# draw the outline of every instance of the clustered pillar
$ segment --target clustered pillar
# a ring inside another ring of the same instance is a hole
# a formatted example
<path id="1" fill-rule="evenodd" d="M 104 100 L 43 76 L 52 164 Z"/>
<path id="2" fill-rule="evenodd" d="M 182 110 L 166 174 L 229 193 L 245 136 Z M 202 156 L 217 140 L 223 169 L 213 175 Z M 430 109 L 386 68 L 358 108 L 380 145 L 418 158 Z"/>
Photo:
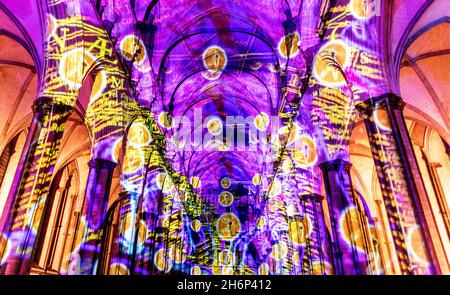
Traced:
<path id="1" fill-rule="evenodd" d="M 435 246 L 439 248 L 443 246 L 434 244 L 432 236 L 438 237 L 436 225 L 433 218 L 425 189 L 403 115 L 404 103 L 401 98 L 392 94 L 387 94 L 379 97 L 370 99 L 358 105 L 358 109 L 363 115 L 374 159 L 391 230 L 400 267 L 402 274 L 440 274 L 438 259 L 435 250 Z"/>

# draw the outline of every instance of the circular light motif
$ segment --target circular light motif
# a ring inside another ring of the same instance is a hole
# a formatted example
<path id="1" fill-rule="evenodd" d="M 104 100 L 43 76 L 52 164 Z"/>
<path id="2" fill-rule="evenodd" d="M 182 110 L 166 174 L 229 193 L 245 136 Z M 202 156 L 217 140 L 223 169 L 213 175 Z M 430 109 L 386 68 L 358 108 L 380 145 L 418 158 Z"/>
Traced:
<path id="1" fill-rule="evenodd" d="M 263 217 L 259 217 L 257 221 L 256 225 L 258 229 L 262 229 L 265 226 L 266 222 L 266 221 L 265 217 L 261 216 Z"/>
<path id="2" fill-rule="evenodd" d="M 113 153 L 112 155 L 113 161 L 117 163 L 118 161 L 119 156 L 122 146 L 122 138 L 120 138 L 116 140 L 113 145 Z"/>
<path id="3" fill-rule="evenodd" d="M 222 192 L 219 196 L 219 202 L 222 206 L 227 207 L 231 205 L 233 203 L 234 199 L 233 195 L 230 192 L 226 191 L 224 192 Z"/>
<path id="4" fill-rule="evenodd" d="M 158 270 L 165 272 L 167 272 L 171 270 L 172 266 L 172 262 L 168 255 L 167 254 L 165 249 L 164 248 L 160 248 L 155 254 L 154 259 L 154 263 Z"/>
<path id="5" fill-rule="evenodd" d="M 288 216 L 292 216 L 296 215 L 297 211 L 295 206 L 292 204 L 291 204 L 287 206 L 286 211 L 286 212 Z"/>
<path id="6" fill-rule="evenodd" d="M 200 230 L 201 226 L 201 224 L 199 220 L 196 219 L 190 222 L 192 223 L 190 225 L 193 231 L 194 230 L 196 232 L 198 232 Z"/>
<path id="7" fill-rule="evenodd" d="M 227 64 L 227 57 L 224 50 L 218 46 L 211 46 L 206 49 L 203 54 L 203 62 L 204 66 L 207 70 L 206 72 L 202 72 L 203 77 L 209 80 L 214 80 L 220 77 L 221 73 Z"/>
<path id="8" fill-rule="evenodd" d="M 3 234 L 1 234 L 0 237 L 0 265 L 1 265 L 6 261 L 10 254 L 11 250 L 11 245 L 7 238 L 7 236 Z"/>
<path id="9" fill-rule="evenodd" d="M 128 269 L 127 266 L 121 263 L 113 263 L 110 267 L 109 271 L 109 275 L 128 275 L 130 274 Z"/>
<path id="10" fill-rule="evenodd" d="M 390 124 L 389 117 L 386 109 L 377 105 L 375 108 L 373 115 L 375 124 L 381 129 L 388 132 L 392 131 Z"/>
<path id="11" fill-rule="evenodd" d="M 171 191 L 174 186 L 173 187 L 173 183 L 170 177 L 165 173 L 158 173 L 156 179 L 156 183 L 158 188 L 160 189 L 165 193 L 167 193 Z"/>
<path id="12" fill-rule="evenodd" d="M 221 187 L 225 189 L 229 188 L 231 184 L 231 180 L 228 178 L 226 177 L 222 179 L 221 182 Z"/>
<path id="13" fill-rule="evenodd" d="M 222 275 L 233 275 L 234 271 L 233 273 L 233 269 L 232 266 L 226 266 L 222 267 L 222 272 L 221 270 Z"/>
<path id="14" fill-rule="evenodd" d="M 311 270 L 311 274 L 314 275 L 331 275 L 333 274 L 333 270 L 332 266 L 328 263 L 326 262 L 314 261 L 312 264 Z"/>
<path id="15" fill-rule="evenodd" d="M 298 55 L 299 51 L 300 43 L 300 37 L 298 33 L 299 32 L 295 32 L 285 36 L 279 41 L 278 46 L 278 51 L 283 58 L 292 58 Z M 290 43 L 290 48 L 288 53 L 288 46 Z"/>
<path id="16" fill-rule="evenodd" d="M 312 224 L 308 216 L 306 216 L 302 219 L 298 219 L 292 220 L 289 223 L 288 231 L 289 233 L 289 238 L 292 242 L 293 244 L 297 245 L 301 245 L 305 244 L 307 239 L 311 233 L 312 231 Z"/>
<path id="17" fill-rule="evenodd" d="M 349 207 L 344 211 L 339 219 L 340 228 L 343 236 L 342 237 L 350 246 L 354 246 L 358 251 L 365 252 L 365 242 L 363 232 L 360 224 L 359 213 L 356 207 Z"/>
<path id="18" fill-rule="evenodd" d="M 279 260 L 285 258 L 288 252 L 288 247 L 286 243 L 287 242 L 281 241 L 272 246 L 272 250 L 271 255 L 275 260 Z"/>
<path id="19" fill-rule="evenodd" d="M 269 273 L 269 265 L 266 263 L 261 264 L 258 268 L 258 274 L 261 275 L 268 275 Z"/>
<path id="20" fill-rule="evenodd" d="M 252 180 L 252 183 L 256 186 L 258 186 L 261 182 L 262 179 L 260 174 L 258 173 L 256 174 L 255 175 Z"/>
<path id="21" fill-rule="evenodd" d="M 200 267 L 195 265 L 196 266 L 192 266 L 190 271 L 191 275 L 201 275 L 202 273 L 201 269 Z"/>
<path id="22" fill-rule="evenodd" d="M 230 241 L 234 239 L 240 232 L 241 226 L 240 222 L 236 215 L 232 213 L 226 213 L 222 215 L 221 215 L 218 220 L 217 222 L 218 226 L 218 231 L 219 235 L 223 240 Z"/>
<path id="23" fill-rule="evenodd" d="M 277 179 L 275 179 L 273 183 L 270 187 L 269 191 L 269 195 L 270 197 L 274 197 L 280 195 L 281 193 L 282 185 L 281 187 L 281 182 Z"/>
<path id="24" fill-rule="evenodd" d="M 417 225 L 413 227 L 408 229 L 407 242 L 407 246 L 409 251 L 415 259 L 416 262 L 418 262 L 423 265 L 429 265 L 425 248 L 422 237 L 421 235 L 419 225 L 418 227 Z"/>
<path id="25" fill-rule="evenodd" d="M 261 112 L 261 113 L 257 115 L 254 121 L 254 124 L 257 129 L 261 131 L 265 131 L 267 128 L 269 124 L 269 117 L 265 112 Z"/>
<path id="26" fill-rule="evenodd" d="M 219 261 L 220 265 L 225 266 L 230 266 L 234 264 L 234 257 L 233 252 L 232 252 L 229 250 L 223 250 L 219 255 Z"/>
<path id="27" fill-rule="evenodd" d="M 295 143 L 292 152 L 292 158 L 300 167 L 304 169 L 309 167 L 313 165 L 317 160 L 317 153 L 314 141 L 308 136 L 302 135 Z"/>
<path id="28" fill-rule="evenodd" d="M 223 127 L 223 125 L 221 119 L 216 117 L 213 117 L 207 121 L 207 128 L 210 133 L 214 135 L 218 135 L 222 133 Z"/>
<path id="29" fill-rule="evenodd" d="M 143 165 L 145 160 L 144 159 L 144 154 L 142 150 L 131 145 L 129 145 L 126 150 L 126 151 L 122 168 L 122 172 L 125 174 L 129 174 L 137 172 Z"/>
<path id="30" fill-rule="evenodd" d="M 293 123 L 290 129 L 288 126 L 284 126 L 278 130 L 278 136 L 276 144 L 280 147 L 284 145 L 286 142 L 286 146 L 288 146 L 294 143 L 298 136 L 298 131 L 300 128 L 295 123 Z"/>
<path id="31" fill-rule="evenodd" d="M 176 249 L 170 252 L 170 256 L 173 260 L 176 263 L 181 264 L 185 262 L 186 260 L 187 254 L 183 250 L 179 248 L 174 248 Z"/>
<path id="32" fill-rule="evenodd" d="M 138 217 L 137 215 L 133 218 L 132 219 L 132 215 L 127 215 L 124 220 L 122 224 L 122 228 L 121 232 L 127 243 L 128 244 L 124 246 L 129 246 L 133 244 L 134 242 L 135 235 L 137 234 L 137 249 L 139 253 L 142 248 L 143 244 L 147 237 L 147 229 L 148 231 L 146 224 L 141 219 L 136 233 L 135 224 Z"/>
<path id="33" fill-rule="evenodd" d="M 168 112 L 162 111 L 158 116 L 158 121 L 161 126 L 165 128 L 169 129 L 173 127 L 173 122 L 172 118 Z"/>
<path id="34" fill-rule="evenodd" d="M 101 96 L 106 88 L 107 82 L 107 76 L 106 72 L 102 70 L 97 73 L 95 77 L 94 82 L 92 86 L 89 104 L 90 104 L 94 102 L 101 97 Z"/>
<path id="35" fill-rule="evenodd" d="M 47 14 L 46 25 L 46 36 L 50 39 L 56 31 L 58 27 L 57 23 L 57 19 L 52 15 L 51 14 Z"/>
<path id="36" fill-rule="evenodd" d="M 314 71 L 314 75 L 318 82 L 325 86 L 332 87 L 336 87 L 344 85 L 346 81 L 340 70 L 335 66 L 337 66 L 345 70 L 348 66 L 350 62 L 350 58 L 351 54 L 350 49 L 342 40 L 331 40 L 324 45 L 319 51 L 315 59 L 313 71 Z"/>
<path id="37" fill-rule="evenodd" d="M 120 48 L 122 55 L 125 59 L 131 61 L 134 57 L 134 61 L 138 64 L 142 63 L 146 57 L 146 51 L 145 46 L 141 40 L 137 37 L 136 36 L 131 34 L 126 36 L 121 40 L 120 44 Z"/>
<path id="38" fill-rule="evenodd" d="M 63 82 L 70 87 L 76 90 L 80 88 L 82 84 L 86 72 L 96 60 L 95 56 L 84 48 L 78 47 L 64 53 L 60 59 L 58 69 L 58 73 Z"/>
<path id="39" fill-rule="evenodd" d="M 151 140 L 151 135 L 147 127 L 142 123 L 140 122 L 136 122 L 138 123 L 133 123 L 129 129 L 128 134 L 128 141 L 133 145 L 137 147 L 139 147 L 144 146 L 149 144 Z"/>
<path id="40" fill-rule="evenodd" d="M 193 188 L 197 189 L 201 187 L 201 182 L 199 178 L 200 177 L 195 176 L 193 177 L 191 177 L 190 182 L 193 187 Z"/>
<path id="41" fill-rule="evenodd" d="M 376 11 L 377 0 L 350 0 L 350 13 L 356 18 L 361 20 L 365 20 L 369 19 L 375 15 Z"/>

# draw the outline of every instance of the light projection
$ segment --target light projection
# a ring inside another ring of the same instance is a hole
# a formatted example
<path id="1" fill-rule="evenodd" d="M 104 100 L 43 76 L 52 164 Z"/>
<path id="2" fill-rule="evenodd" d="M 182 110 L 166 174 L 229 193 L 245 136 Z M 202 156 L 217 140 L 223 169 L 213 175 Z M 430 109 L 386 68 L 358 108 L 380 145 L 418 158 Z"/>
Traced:
<path id="1" fill-rule="evenodd" d="M 17 206 L 0 238 L 0 264 L 7 265 L 6 273 L 24 273 L 29 266 L 43 220 L 53 173 L 66 121 L 77 103 L 82 87 L 90 87 L 90 95 L 84 116 L 90 139 L 89 173 L 74 244 L 62 268 L 62 274 L 150 275 L 155 274 L 226 275 L 299 275 L 368 274 L 385 271 L 373 260 L 380 255 L 374 245 L 373 220 L 362 213 L 365 199 L 354 192 L 350 176 L 349 145 L 351 131 L 357 117 L 356 105 L 366 99 L 380 95 L 387 89 L 382 70 L 383 61 L 373 31 L 379 24 L 376 0 L 300 1 L 240 1 L 98 1 L 62 0 L 48 3 L 45 52 L 45 70 L 35 108 L 34 148 L 27 163 L 29 167 L 14 194 Z M 415 213 L 417 202 L 409 198 L 404 169 L 396 152 L 389 112 L 377 106 L 369 116 L 370 134 L 380 178 L 383 196 L 402 273 L 433 273 L 420 218 Z M 111 191 L 112 177 L 119 178 L 119 190 Z"/>

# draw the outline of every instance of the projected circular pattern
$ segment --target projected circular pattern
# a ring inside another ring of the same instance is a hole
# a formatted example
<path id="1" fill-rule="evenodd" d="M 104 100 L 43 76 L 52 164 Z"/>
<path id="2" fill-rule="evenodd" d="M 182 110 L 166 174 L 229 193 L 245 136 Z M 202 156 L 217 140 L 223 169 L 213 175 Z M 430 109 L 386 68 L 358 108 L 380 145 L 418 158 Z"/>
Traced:
<path id="1" fill-rule="evenodd" d="M 217 227 L 219 235 L 223 240 L 230 241 L 234 239 L 240 232 L 241 228 L 241 225 L 239 220 L 235 214 L 231 213 L 226 213 L 222 215 L 218 219 L 217 223 Z"/>
<path id="2" fill-rule="evenodd" d="M 218 46 L 211 46 L 204 51 L 203 56 L 203 64 L 207 71 L 202 73 L 203 77 L 209 80 L 214 80 L 220 77 L 221 73 L 227 64 L 227 57 L 224 50 Z"/>
<path id="3" fill-rule="evenodd" d="M 319 51 L 315 59 L 313 71 L 314 71 L 314 77 L 318 80 L 321 85 L 332 87 L 336 87 L 341 86 L 345 84 L 345 78 L 339 69 L 345 70 L 348 66 L 350 62 L 350 55 L 351 55 L 349 47 L 341 40 L 333 40 L 326 43 Z M 338 68 L 336 68 L 337 64 Z"/>

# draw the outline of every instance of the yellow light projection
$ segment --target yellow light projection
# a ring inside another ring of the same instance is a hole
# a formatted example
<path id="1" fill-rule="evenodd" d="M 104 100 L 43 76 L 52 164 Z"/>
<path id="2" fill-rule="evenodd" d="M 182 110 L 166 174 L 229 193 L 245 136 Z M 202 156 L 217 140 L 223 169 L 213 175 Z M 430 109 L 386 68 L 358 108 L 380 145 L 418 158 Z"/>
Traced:
<path id="1" fill-rule="evenodd" d="M 128 142 L 137 147 L 141 147 L 149 144 L 151 140 L 151 135 L 148 129 L 143 123 L 139 122 L 132 124 L 128 132 Z"/>
<path id="2" fill-rule="evenodd" d="M 284 258 L 285 258 L 288 253 L 288 246 L 286 242 L 282 241 L 280 241 L 272 246 L 272 250 L 271 255 L 275 260 L 280 260 Z"/>
<path id="3" fill-rule="evenodd" d="M 207 121 L 207 128 L 210 133 L 214 135 L 219 135 L 221 134 L 223 129 L 223 125 L 221 119 L 216 117 L 212 118 Z"/>
<path id="4" fill-rule="evenodd" d="M 268 263 L 265 263 L 261 264 L 258 268 L 258 274 L 261 275 L 268 275 L 269 273 L 269 267 Z"/>
<path id="5" fill-rule="evenodd" d="M 174 187 L 173 183 L 170 177 L 165 173 L 158 173 L 156 179 L 156 181 L 157 187 L 163 191 L 163 193 L 167 193 L 171 191 Z"/>
<path id="6" fill-rule="evenodd" d="M 361 227 L 359 213 L 357 207 L 350 207 L 344 211 L 339 219 L 339 224 L 341 228 L 342 237 L 349 245 L 353 245 L 358 251 L 365 252 L 365 241 L 364 234 Z"/>
<path id="7" fill-rule="evenodd" d="M 300 37 L 298 33 L 299 32 L 294 32 L 294 33 L 286 35 L 279 41 L 278 46 L 278 51 L 283 58 L 288 58 L 288 57 L 292 58 L 298 55 L 300 46 Z M 288 47 L 290 43 L 289 53 L 288 51 Z"/>
<path id="8" fill-rule="evenodd" d="M 253 185 L 257 186 L 261 183 L 262 179 L 260 174 L 258 172 L 257 175 L 256 173 L 252 179 L 252 181 Z"/>
<path id="9" fill-rule="evenodd" d="M 345 42 L 341 40 L 331 40 L 324 45 L 319 51 L 316 57 L 313 68 L 314 77 L 318 80 L 320 84 L 330 87 L 338 87 L 344 85 L 346 81 L 343 75 L 336 67 L 331 64 L 329 59 L 333 60 L 344 70 L 350 65 L 351 51 Z"/>
<path id="10" fill-rule="evenodd" d="M 365 20 L 369 19 L 375 15 L 376 11 L 376 7 L 377 3 L 375 2 L 378 0 L 350 0 L 350 1 L 349 5 L 351 14 L 356 18 L 361 20 Z"/>
<path id="11" fill-rule="evenodd" d="M 169 129 L 173 127 L 173 122 L 172 118 L 168 112 L 162 111 L 158 116 L 158 121 L 161 126 L 167 129 Z"/>
<path id="12" fill-rule="evenodd" d="M 122 263 L 114 263 L 110 265 L 109 274 L 112 275 L 129 275 L 129 271 L 127 266 Z"/>
<path id="13" fill-rule="evenodd" d="M 233 195 L 230 192 L 226 191 L 224 192 L 222 192 L 219 196 L 219 202 L 222 206 L 227 207 L 231 205 L 233 203 L 234 199 Z"/>
<path id="14" fill-rule="evenodd" d="M 231 184 L 231 180 L 227 177 L 226 177 L 222 179 L 221 182 L 221 187 L 225 189 L 228 189 L 229 188 Z"/>
<path id="15" fill-rule="evenodd" d="M 416 261 L 424 265 L 428 265 L 428 259 L 426 251 L 421 237 L 420 228 L 417 226 L 411 228 L 410 229 L 409 227 L 406 240 L 408 251 L 414 256 L 415 260 Z"/>
<path id="16" fill-rule="evenodd" d="M 227 57 L 225 51 L 221 47 L 217 46 L 212 46 L 207 48 L 204 52 L 202 57 L 204 66 L 207 70 L 206 72 L 202 72 L 203 77 L 209 80 L 214 80 L 220 77 L 221 74 L 227 64 Z"/>
<path id="17" fill-rule="evenodd" d="M 258 218 L 256 225 L 258 229 L 263 229 L 266 224 L 266 218 L 263 216 L 262 216 Z"/>
<path id="18" fill-rule="evenodd" d="M 265 131 L 267 128 L 270 122 L 269 117 L 265 112 L 262 112 L 256 116 L 254 122 L 255 127 L 259 130 L 261 131 Z"/>
<path id="19" fill-rule="evenodd" d="M 307 239 L 311 233 L 313 228 L 312 223 L 308 216 L 307 215 L 302 219 L 298 219 L 290 220 L 289 223 L 288 228 L 289 238 L 292 243 L 296 245 L 303 245 L 305 244 Z"/>
<path id="20" fill-rule="evenodd" d="M 172 262 L 169 255 L 168 251 L 165 250 L 165 248 L 160 248 L 155 254 L 154 259 L 154 263 L 157 269 L 163 272 L 167 272 L 171 270 L 172 266 Z"/>
<path id="21" fill-rule="evenodd" d="M 146 48 L 144 44 L 141 39 L 134 35 L 131 34 L 126 36 L 121 40 L 120 45 L 120 49 L 123 57 L 128 60 L 134 62 L 134 66 L 140 71 L 144 73 L 150 71 L 150 66 L 148 61 Z"/>
<path id="22" fill-rule="evenodd" d="M 373 115 L 374 116 L 374 120 L 377 126 L 381 129 L 387 131 L 392 131 L 391 126 L 390 128 L 390 123 L 387 111 L 384 107 L 379 107 L 379 105 L 378 104 L 375 108 Z"/>
<path id="23" fill-rule="evenodd" d="M 11 244 L 8 240 L 6 235 L 2 234 L 0 234 L 0 265 L 1 265 L 5 262 L 9 255 L 11 250 Z"/>
<path id="24" fill-rule="evenodd" d="M 294 161 L 298 164 L 300 168 L 306 168 L 312 166 L 317 160 L 317 154 L 316 147 L 314 141 L 310 137 L 306 135 L 302 135 L 295 143 L 292 152 L 292 157 Z"/>
<path id="25" fill-rule="evenodd" d="M 241 225 L 239 220 L 235 214 L 231 213 L 226 213 L 222 215 L 218 218 L 217 224 L 217 228 L 219 235 L 222 239 L 226 241 L 230 241 L 234 239 L 239 234 L 241 229 Z"/>
<path id="26" fill-rule="evenodd" d="M 201 187 L 201 182 L 199 178 L 200 177 L 194 176 L 192 178 L 191 176 L 190 182 L 193 188 L 197 189 Z"/>
<path id="27" fill-rule="evenodd" d="M 122 172 L 125 174 L 129 174 L 137 172 L 139 169 L 143 167 L 145 161 L 144 156 L 144 152 L 139 148 L 132 145 L 129 145 L 126 150 L 126 151 L 122 168 Z"/>
<path id="28" fill-rule="evenodd" d="M 58 70 L 59 75 L 62 80 L 70 87 L 75 90 L 79 89 L 82 85 L 83 79 L 88 70 L 89 70 L 96 60 L 95 56 L 91 53 L 84 47 L 77 47 L 62 54 L 59 65 Z"/>
<path id="29" fill-rule="evenodd" d="M 190 222 L 192 223 L 190 225 L 193 231 L 194 230 L 196 232 L 198 232 L 201 228 L 201 224 L 199 220 L 197 219 L 194 220 Z"/>

